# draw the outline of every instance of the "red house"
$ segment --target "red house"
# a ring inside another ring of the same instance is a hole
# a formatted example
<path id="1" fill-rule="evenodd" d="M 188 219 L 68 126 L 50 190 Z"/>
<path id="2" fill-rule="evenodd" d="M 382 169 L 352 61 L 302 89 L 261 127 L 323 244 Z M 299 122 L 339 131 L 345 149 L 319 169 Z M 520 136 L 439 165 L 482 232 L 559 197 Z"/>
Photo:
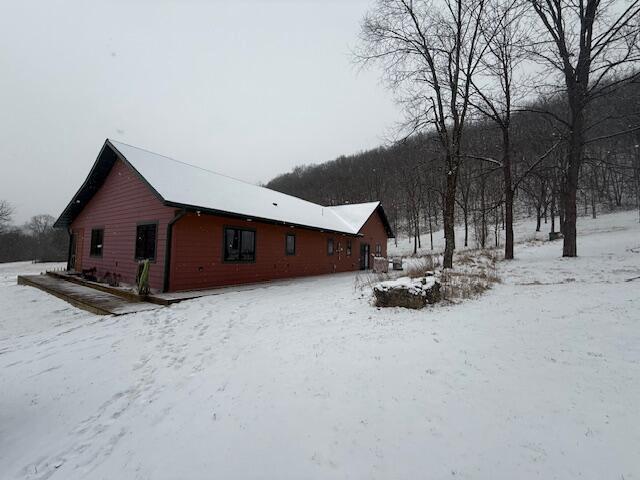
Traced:
<path id="1" fill-rule="evenodd" d="M 386 256 L 387 241 L 393 234 L 380 202 L 326 207 L 262 187 L 257 186 L 122 143 L 106 140 L 87 178 L 56 222 L 56 227 L 68 229 L 70 236 L 68 268 L 78 272 L 91 270 L 98 279 L 117 276 L 121 282 L 134 284 L 140 259 L 150 259 L 150 287 L 157 291 L 178 291 L 266 281 L 272 279 L 369 269 L 373 255 Z"/>

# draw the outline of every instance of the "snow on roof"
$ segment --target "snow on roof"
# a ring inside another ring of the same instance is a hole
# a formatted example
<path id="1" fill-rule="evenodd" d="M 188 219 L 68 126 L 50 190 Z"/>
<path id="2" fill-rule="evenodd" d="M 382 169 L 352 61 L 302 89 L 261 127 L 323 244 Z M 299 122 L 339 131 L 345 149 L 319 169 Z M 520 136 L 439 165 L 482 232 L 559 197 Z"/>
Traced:
<path id="1" fill-rule="evenodd" d="M 374 202 L 356 204 L 345 204 L 345 205 L 326 207 L 330 209 L 354 230 L 358 232 L 380 204 L 379 200 Z"/>
<path id="2" fill-rule="evenodd" d="M 143 149 L 112 140 L 107 140 L 166 202 L 227 213 L 309 227 L 349 234 L 357 234 L 370 216 L 381 203 L 373 202 L 332 207 L 326 207 L 266 188 L 255 185 L 166 157 Z"/>

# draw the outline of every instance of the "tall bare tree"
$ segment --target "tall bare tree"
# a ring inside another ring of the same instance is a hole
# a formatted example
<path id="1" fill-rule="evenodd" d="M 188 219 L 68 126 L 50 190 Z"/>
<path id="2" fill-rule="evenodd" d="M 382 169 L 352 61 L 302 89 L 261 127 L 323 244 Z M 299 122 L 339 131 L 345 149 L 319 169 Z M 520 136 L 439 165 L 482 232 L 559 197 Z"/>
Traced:
<path id="1" fill-rule="evenodd" d="M 598 139 L 587 139 L 589 128 L 588 107 L 593 100 L 608 94 L 626 81 L 639 78 L 638 63 L 640 59 L 638 40 L 640 33 L 640 0 L 634 0 L 626 2 L 610 0 L 528 0 L 540 22 L 540 39 L 534 52 L 537 57 L 549 70 L 561 76 L 563 80 L 562 96 L 567 103 L 567 115 L 563 118 L 556 118 L 566 126 L 566 156 L 562 189 L 562 199 L 564 215 L 562 230 L 564 237 L 563 256 L 572 257 L 577 256 L 577 195 L 580 170 L 583 162 L 585 144 Z"/>
<path id="2" fill-rule="evenodd" d="M 443 210 L 445 245 L 443 267 L 452 268 L 455 245 L 455 214 L 456 192 L 461 161 L 461 145 L 470 106 L 471 80 L 479 67 L 482 54 L 480 20 L 484 14 L 485 0 L 444 0 L 437 2 L 426 0 L 378 0 L 373 8 L 364 18 L 361 31 L 361 48 L 356 54 L 357 59 L 364 63 L 379 63 L 383 69 L 383 77 L 400 99 L 407 116 L 406 126 L 413 132 L 431 128 L 435 129 L 443 151 L 442 158 L 445 167 L 446 181 Z"/>
<path id="3" fill-rule="evenodd" d="M 474 105 L 483 115 L 498 126 L 501 136 L 501 156 L 498 163 L 502 170 L 503 180 L 505 215 L 505 259 L 514 259 L 513 207 L 515 191 L 512 162 L 511 120 L 513 110 L 514 96 L 517 90 L 516 70 L 526 59 L 525 45 L 528 31 L 525 27 L 525 10 L 520 2 L 513 0 L 490 0 L 482 28 L 483 38 L 487 47 L 482 62 L 484 68 L 482 77 L 472 81 L 476 98 Z"/>

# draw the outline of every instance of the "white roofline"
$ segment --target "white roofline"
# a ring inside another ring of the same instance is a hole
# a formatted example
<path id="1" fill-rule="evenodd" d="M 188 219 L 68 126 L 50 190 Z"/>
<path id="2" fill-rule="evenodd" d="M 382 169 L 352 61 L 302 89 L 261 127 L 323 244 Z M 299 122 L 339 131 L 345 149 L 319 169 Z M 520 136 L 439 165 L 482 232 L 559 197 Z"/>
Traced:
<path id="1" fill-rule="evenodd" d="M 118 141 L 107 139 L 108 144 L 131 166 L 166 203 L 228 215 L 309 228 L 350 235 L 358 235 L 362 227 L 381 202 L 373 202 L 326 207 L 309 201 L 203 168 Z"/>

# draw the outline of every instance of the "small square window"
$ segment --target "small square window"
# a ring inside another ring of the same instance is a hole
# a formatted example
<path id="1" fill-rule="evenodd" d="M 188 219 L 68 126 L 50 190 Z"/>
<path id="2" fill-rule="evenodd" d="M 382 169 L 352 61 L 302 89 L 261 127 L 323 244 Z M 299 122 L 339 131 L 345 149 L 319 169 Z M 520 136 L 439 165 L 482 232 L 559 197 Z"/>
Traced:
<path id="1" fill-rule="evenodd" d="M 136 238 L 135 259 L 138 260 L 145 260 L 143 259 L 155 260 L 156 252 L 157 223 L 152 223 L 150 224 L 142 224 L 137 226 L 136 233 Z"/>
<path id="2" fill-rule="evenodd" d="M 294 234 L 286 234 L 285 241 L 285 247 L 286 255 L 295 255 L 296 247 L 296 238 Z"/>
<path id="3" fill-rule="evenodd" d="M 333 255 L 334 253 L 334 241 L 331 237 L 327 242 L 327 254 L 329 255 Z"/>
<path id="4" fill-rule="evenodd" d="M 90 256 L 101 257 L 103 252 L 103 247 L 104 229 L 92 229 L 91 233 Z"/>

